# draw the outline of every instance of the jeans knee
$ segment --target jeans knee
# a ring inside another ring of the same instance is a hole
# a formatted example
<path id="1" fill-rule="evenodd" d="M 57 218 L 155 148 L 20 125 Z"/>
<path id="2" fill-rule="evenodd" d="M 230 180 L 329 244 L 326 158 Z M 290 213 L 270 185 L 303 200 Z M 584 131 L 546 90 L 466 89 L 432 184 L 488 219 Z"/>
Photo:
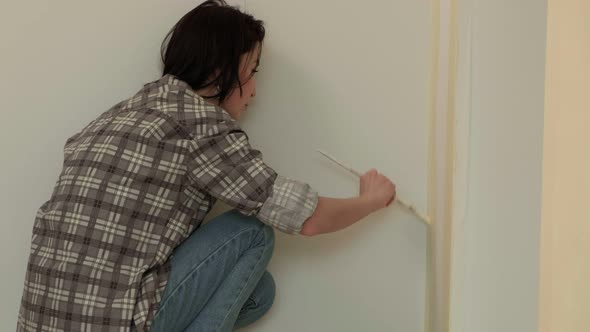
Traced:
<path id="1" fill-rule="evenodd" d="M 256 231 L 252 241 L 252 245 L 257 247 L 262 246 L 266 247 L 268 251 L 272 252 L 274 249 L 275 238 L 274 229 L 260 221 L 259 219 L 254 216 L 247 216 L 242 214 L 236 210 L 232 210 L 227 212 L 222 216 L 225 220 L 230 222 L 239 224 L 241 228 L 246 229 L 255 229 Z"/>

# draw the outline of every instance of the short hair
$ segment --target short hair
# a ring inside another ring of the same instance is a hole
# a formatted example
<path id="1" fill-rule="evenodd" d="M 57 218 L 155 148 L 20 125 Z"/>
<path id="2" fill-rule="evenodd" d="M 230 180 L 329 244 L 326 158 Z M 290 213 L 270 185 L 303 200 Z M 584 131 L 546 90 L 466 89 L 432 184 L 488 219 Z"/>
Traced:
<path id="1" fill-rule="evenodd" d="M 217 87 L 217 94 L 204 97 L 211 98 L 218 98 L 221 103 L 237 86 L 242 91 L 242 83 L 239 76 L 240 57 L 244 54 L 253 51 L 258 43 L 262 45 L 265 34 L 264 23 L 250 15 L 242 12 L 238 9 L 230 6 L 223 0 L 210 0 L 201 4 L 182 17 L 174 26 L 164 39 L 161 48 L 161 55 L 163 63 L 163 75 L 170 74 L 187 83 L 195 90 L 201 89 L 212 85 Z M 218 75 L 213 77 L 218 69 Z"/>

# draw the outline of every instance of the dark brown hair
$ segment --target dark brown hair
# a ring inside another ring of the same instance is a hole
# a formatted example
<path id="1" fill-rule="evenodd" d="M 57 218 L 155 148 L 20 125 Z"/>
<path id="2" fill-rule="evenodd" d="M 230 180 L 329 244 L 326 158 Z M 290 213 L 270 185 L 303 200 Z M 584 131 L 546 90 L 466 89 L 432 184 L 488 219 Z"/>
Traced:
<path id="1" fill-rule="evenodd" d="M 265 34 L 263 22 L 230 6 L 224 0 L 211 0 L 203 3 L 189 12 L 180 19 L 166 36 L 161 47 L 161 55 L 164 66 L 162 75 L 171 74 L 189 84 L 195 91 L 212 85 L 217 87 L 217 94 L 206 98 L 218 98 L 221 103 L 231 92 L 234 88 L 239 87 L 242 94 L 242 83 L 239 77 L 240 55 L 253 51 L 258 43 L 262 44 Z M 218 69 L 218 75 L 211 79 Z"/>

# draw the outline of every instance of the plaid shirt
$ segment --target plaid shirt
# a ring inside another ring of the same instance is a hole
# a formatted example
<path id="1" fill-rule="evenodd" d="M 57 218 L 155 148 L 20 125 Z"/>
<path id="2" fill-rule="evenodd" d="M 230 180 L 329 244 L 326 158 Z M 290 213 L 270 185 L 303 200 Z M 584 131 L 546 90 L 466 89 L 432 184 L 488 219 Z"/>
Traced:
<path id="1" fill-rule="evenodd" d="M 16 331 L 148 331 L 156 312 L 170 271 L 169 259 L 174 249 L 200 225 L 217 198 L 247 215 L 255 215 L 262 221 L 286 233 L 298 234 L 304 221 L 313 213 L 319 197 L 307 184 L 279 176 L 263 162 L 261 153 L 250 146 L 246 134 L 222 108 L 208 104 L 184 82 L 171 75 L 165 75 L 161 79 L 147 84 L 133 97 L 114 106 L 68 140 L 65 145 L 63 167 L 51 197 L 37 212 L 32 234 L 31 247 Z"/>

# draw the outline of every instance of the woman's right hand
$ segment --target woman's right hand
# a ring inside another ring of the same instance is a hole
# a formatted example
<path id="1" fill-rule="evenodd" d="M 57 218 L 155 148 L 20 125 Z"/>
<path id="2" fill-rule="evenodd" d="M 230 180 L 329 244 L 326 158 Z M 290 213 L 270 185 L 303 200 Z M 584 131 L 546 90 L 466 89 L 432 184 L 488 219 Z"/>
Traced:
<path id="1" fill-rule="evenodd" d="M 376 169 L 371 169 L 360 177 L 360 197 L 366 199 L 373 209 L 375 211 L 388 206 L 395 200 L 396 192 L 396 186 L 388 178 L 381 174 Z"/>

